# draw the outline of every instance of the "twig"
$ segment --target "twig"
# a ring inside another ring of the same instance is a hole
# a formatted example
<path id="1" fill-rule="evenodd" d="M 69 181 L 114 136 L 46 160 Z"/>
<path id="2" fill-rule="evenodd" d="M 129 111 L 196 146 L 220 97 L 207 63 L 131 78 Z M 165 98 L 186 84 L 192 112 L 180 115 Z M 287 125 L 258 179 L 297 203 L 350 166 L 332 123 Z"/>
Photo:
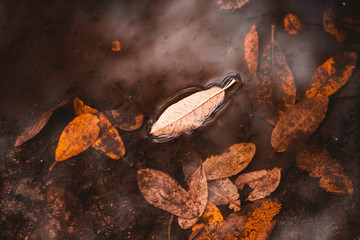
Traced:
<path id="1" fill-rule="evenodd" d="M 174 217 L 174 215 L 171 215 L 171 217 L 169 221 L 168 230 L 168 240 L 172 239 L 171 238 L 171 227 Z"/>

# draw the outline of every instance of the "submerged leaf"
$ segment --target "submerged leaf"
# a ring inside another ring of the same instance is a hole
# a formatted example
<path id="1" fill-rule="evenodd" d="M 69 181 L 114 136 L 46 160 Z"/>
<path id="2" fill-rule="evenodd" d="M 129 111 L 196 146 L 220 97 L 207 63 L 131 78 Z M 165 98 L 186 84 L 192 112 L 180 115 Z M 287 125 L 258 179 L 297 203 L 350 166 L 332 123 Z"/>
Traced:
<path id="1" fill-rule="evenodd" d="M 256 26 L 252 24 L 250 31 L 246 34 L 244 42 L 244 51 L 245 59 L 247 63 L 250 74 L 255 75 L 256 75 L 257 65 L 258 67 L 259 47 L 259 39 L 258 34 L 256 30 Z"/>
<path id="2" fill-rule="evenodd" d="M 233 9 L 237 9 L 242 7 L 250 0 L 218 0 L 217 3 L 220 7 L 220 9 L 226 10 Z"/>
<path id="3" fill-rule="evenodd" d="M 328 97 L 315 97 L 305 99 L 289 109 L 283 116 L 280 120 L 276 125 L 272 132 L 271 137 L 271 144 L 275 151 L 280 152 L 284 152 L 293 141 L 299 138 L 308 136 L 314 132 L 320 124 L 324 118 L 328 107 Z"/>
<path id="4" fill-rule="evenodd" d="M 206 175 L 208 180 L 218 179 L 221 178 L 230 177 L 237 174 L 243 170 L 250 162 L 255 154 L 256 148 L 255 144 L 251 143 L 238 143 L 240 144 L 235 144 L 230 147 L 227 151 L 220 155 L 212 156 L 206 159 L 202 166 L 205 168 Z"/>
<path id="5" fill-rule="evenodd" d="M 138 170 L 137 175 L 138 182 L 139 188 L 144 197 L 149 203 L 158 208 L 162 209 L 171 213 L 177 216 L 185 218 L 193 218 L 198 216 L 198 208 L 187 191 L 180 186 L 173 178 L 166 174 L 160 171 L 151 169 L 142 169 Z"/>
<path id="6" fill-rule="evenodd" d="M 216 205 L 225 205 L 230 203 L 229 207 L 230 209 L 234 209 L 234 211 L 239 211 L 240 209 L 239 207 L 241 203 L 240 202 L 240 195 L 239 195 L 237 186 L 233 184 L 229 178 L 222 178 L 224 179 L 219 179 L 213 180 L 208 182 L 209 192 L 209 201 L 215 204 Z"/>
<path id="7" fill-rule="evenodd" d="M 95 142 L 98 137 L 101 128 L 97 125 L 100 121 L 96 115 L 87 113 L 77 117 L 66 126 L 61 135 L 55 152 L 55 161 L 63 161 L 84 151 L 88 148 Z"/>
<path id="8" fill-rule="evenodd" d="M 309 172 L 309 176 L 320 178 L 320 187 L 324 189 L 328 192 L 342 194 L 347 194 L 352 195 L 354 190 L 353 185 L 350 179 L 346 174 L 344 170 L 338 162 L 332 158 L 328 151 L 324 148 L 312 147 L 306 147 L 308 148 L 303 148 L 298 152 L 296 157 L 297 167 L 301 170 Z"/>
<path id="9" fill-rule="evenodd" d="M 225 88 L 213 87 L 206 90 L 195 93 L 181 100 L 170 106 L 163 112 L 159 118 L 153 125 L 150 132 L 151 135 L 171 138 L 176 137 L 186 132 L 192 131 L 202 125 L 202 124 L 215 110 L 223 100 L 225 95 L 224 91 L 237 81 L 234 78 Z"/>
<path id="10" fill-rule="evenodd" d="M 336 25 L 335 13 L 336 3 L 334 0 L 328 0 L 326 4 L 325 9 L 323 15 L 323 22 L 324 30 L 334 36 L 338 42 L 343 42 L 347 37 L 347 33 Z"/>
<path id="11" fill-rule="evenodd" d="M 285 31 L 292 35 L 296 35 L 297 34 L 301 31 L 302 31 L 304 27 L 303 25 L 297 16 L 291 13 L 287 13 L 284 18 L 284 25 Z"/>
<path id="12" fill-rule="evenodd" d="M 346 84 L 352 75 L 356 65 L 357 58 L 357 54 L 354 52 L 345 52 L 337 55 L 328 59 L 321 65 L 317 69 L 310 82 L 310 88 L 306 92 L 306 97 L 310 98 L 317 96 L 329 96 L 333 94 Z"/>
<path id="13" fill-rule="evenodd" d="M 132 131 L 136 130 L 141 127 L 144 118 L 143 114 L 139 113 L 136 113 L 138 115 L 133 115 L 134 113 L 127 110 L 127 111 L 114 110 L 104 111 L 103 113 L 115 127 L 125 131 Z"/>
<path id="14" fill-rule="evenodd" d="M 271 170 L 261 170 L 240 175 L 236 180 L 235 183 L 241 191 L 246 183 L 253 190 L 247 199 L 251 201 L 255 201 L 259 199 L 263 198 L 271 194 L 278 186 L 280 182 L 281 176 L 281 169 L 276 167 Z"/>

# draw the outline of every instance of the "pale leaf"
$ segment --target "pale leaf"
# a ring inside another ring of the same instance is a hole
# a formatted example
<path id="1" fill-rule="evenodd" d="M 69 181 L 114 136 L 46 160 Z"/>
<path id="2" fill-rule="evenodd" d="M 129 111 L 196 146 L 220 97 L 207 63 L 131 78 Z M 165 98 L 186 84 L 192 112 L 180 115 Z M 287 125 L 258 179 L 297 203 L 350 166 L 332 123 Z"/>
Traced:
<path id="1" fill-rule="evenodd" d="M 220 179 L 212 180 L 208 182 L 209 192 L 209 201 L 215 204 L 216 205 L 225 205 L 230 203 L 229 208 L 238 211 L 240 210 L 239 206 L 240 204 L 239 195 L 237 186 L 233 184 L 229 178 L 224 178 Z"/>
<path id="2" fill-rule="evenodd" d="M 242 7 L 247 3 L 250 1 L 248 0 L 218 0 L 217 3 L 220 7 L 220 9 L 226 10 L 233 9 L 238 9 Z"/>
<path id="3" fill-rule="evenodd" d="M 258 34 L 256 30 L 256 26 L 252 24 L 250 31 L 246 34 L 244 42 L 244 53 L 245 59 L 247 63 L 250 74 L 255 75 L 256 75 L 257 65 L 258 67 L 259 47 L 259 39 Z"/>

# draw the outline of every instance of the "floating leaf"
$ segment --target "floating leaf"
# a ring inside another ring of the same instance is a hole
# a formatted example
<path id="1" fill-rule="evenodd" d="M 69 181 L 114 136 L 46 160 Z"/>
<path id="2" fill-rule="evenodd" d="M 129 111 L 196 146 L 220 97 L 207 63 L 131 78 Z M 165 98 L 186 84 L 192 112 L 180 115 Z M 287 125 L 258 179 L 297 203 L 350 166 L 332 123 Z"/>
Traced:
<path id="1" fill-rule="evenodd" d="M 263 240 L 267 239 L 272 230 L 276 223 L 273 219 L 280 211 L 281 207 L 281 203 L 277 200 L 270 199 L 265 201 L 256 209 L 252 213 L 247 219 L 241 237 L 240 235 L 239 239 L 244 239 L 248 240 L 250 239 Z"/>
<path id="2" fill-rule="evenodd" d="M 303 148 L 298 152 L 296 157 L 297 167 L 301 170 L 309 172 L 309 176 L 320 178 L 320 187 L 324 189 L 328 192 L 342 194 L 347 194 L 352 195 L 354 190 L 353 185 L 350 179 L 346 174 L 344 170 L 338 162 L 332 158 L 328 151 L 324 148 L 314 147 L 306 147 L 308 148 Z"/>
<path id="3" fill-rule="evenodd" d="M 76 115 L 79 116 L 83 114 L 90 113 L 98 113 L 98 110 L 95 109 L 88 106 L 84 104 L 84 102 L 77 97 L 75 97 L 73 102 L 74 104 L 74 110 Z"/>
<path id="4" fill-rule="evenodd" d="M 137 175 L 138 182 L 139 188 L 144 197 L 149 203 L 158 208 L 162 209 L 171 213 L 177 216 L 185 218 L 193 218 L 198 216 L 198 208 L 187 191 L 180 186 L 175 180 L 168 175 L 160 171 L 151 169 L 142 169 L 138 170 Z"/>
<path id="5" fill-rule="evenodd" d="M 203 213 L 206 207 L 208 199 L 208 188 L 207 181 L 204 169 L 201 166 L 193 175 L 190 179 L 189 182 L 189 190 L 188 192 L 190 196 L 198 210 L 197 216 L 191 219 L 184 218 L 180 217 L 178 218 L 178 222 L 181 228 L 185 229 L 189 228 L 195 224 L 201 216 Z"/>
<path id="6" fill-rule="evenodd" d="M 252 24 L 250 31 L 246 34 L 244 42 L 244 51 L 245 59 L 247 63 L 250 74 L 255 75 L 256 75 L 257 65 L 258 67 L 259 47 L 259 39 L 258 34 L 256 30 L 256 26 Z"/>
<path id="7" fill-rule="evenodd" d="M 289 109 L 283 116 L 280 120 L 276 125 L 272 132 L 271 137 L 271 144 L 275 151 L 280 152 L 284 152 L 293 141 L 294 140 L 299 138 L 308 136 L 314 132 L 320 124 L 324 118 L 327 110 L 328 104 L 328 97 L 316 97 L 312 98 L 305 99 Z"/>
<path id="8" fill-rule="evenodd" d="M 317 96 L 329 96 L 337 91 L 348 82 L 349 79 L 352 75 L 356 65 L 357 58 L 357 54 L 354 52 L 345 52 L 337 55 L 328 59 L 321 65 L 317 69 L 310 82 L 310 88 L 306 92 L 306 97 L 310 98 Z"/>
<path id="9" fill-rule="evenodd" d="M 257 82 L 258 80 L 258 102 L 264 105 L 267 109 L 271 110 L 270 116 L 266 116 L 268 120 L 271 124 L 275 124 L 282 115 L 289 107 L 295 105 L 296 89 L 293 75 L 288 65 L 284 54 L 280 47 L 279 43 L 274 38 L 274 33 L 275 27 L 273 24 L 272 27 L 271 41 L 265 48 L 262 56 Z"/>
<path id="10" fill-rule="evenodd" d="M 303 25 L 297 16 L 291 13 L 287 13 L 284 18 L 284 25 L 285 31 L 292 35 L 296 35 L 297 34 L 301 31 L 302 31 L 304 27 Z"/>
<path id="11" fill-rule="evenodd" d="M 250 0 L 218 0 L 217 3 L 220 7 L 220 9 L 226 10 L 233 9 L 238 9 L 244 6 Z"/>
<path id="12" fill-rule="evenodd" d="M 253 190 L 247 199 L 251 201 L 255 201 L 259 199 L 263 198 L 271 194 L 278 186 L 280 182 L 281 176 L 281 169 L 276 167 L 271 170 L 261 170 L 243 174 L 236 179 L 235 183 L 241 191 L 246 183 Z"/>
<path id="13" fill-rule="evenodd" d="M 210 201 L 216 205 L 225 205 L 230 203 L 229 208 L 239 212 L 240 208 L 240 197 L 239 195 L 237 186 L 233 184 L 229 178 L 222 178 L 224 179 L 219 179 L 213 180 L 208 182 L 209 194 L 209 201 Z"/>
<path id="14" fill-rule="evenodd" d="M 25 142 L 31 139 L 37 135 L 44 127 L 49 120 L 55 110 L 63 106 L 68 103 L 69 99 L 66 99 L 55 106 L 48 111 L 42 114 L 39 118 L 35 119 L 31 119 L 28 123 L 28 125 L 25 129 L 17 138 L 15 142 L 14 146 L 17 147 L 21 145 Z"/>
<path id="15" fill-rule="evenodd" d="M 335 14 L 336 2 L 333 0 L 328 0 L 325 7 L 323 15 L 323 22 L 324 30 L 334 36 L 338 42 L 343 42 L 347 37 L 347 33 L 343 30 L 338 27 L 335 22 Z"/>
<path id="16" fill-rule="evenodd" d="M 141 127 L 144 118 L 143 114 L 139 113 L 135 113 L 138 115 L 133 115 L 133 113 L 128 111 L 113 110 L 109 110 L 104 112 L 103 113 L 115 127 L 125 131 L 132 131 L 136 130 Z"/>
<path id="17" fill-rule="evenodd" d="M 199 127 L 215 110 L 224 99 L 225 94 L 224 91 L 237 81 L 234 78 L 228 85 L 223 88 L 217 87 L 213 87 L 206 90 L 195 93 L 181 100 L 170 106 L 163 112 L 159 118 L 153 125 L 150 132 L 154 136 L 172 138 L 193 130 Z"/>
<path id="18" fill-rule="evenodd" d="M 238 143 L 240 144 L 235 144 L 230 147 L 227 151 L 220 155 L 212 156 L 206 159 L 202 166 L 205 168 L 206 175 L 208 180 L 218 179 L 221 178 L 230 177 L 237 174 L 245 168 L 250 162 L 255 154 L 256 148 L 255 144 L 251 143 Z"/>
<path id="19" fill-rule="evenodd" d="M 96 115 L 87 113 L 89 114 L 84 114 L 77 117 L 66 126 L 61 135 L 59 139 L 58 145 L 55 152 L 55 161 L 63 161 L 84 151 L 88 148 L 95 142 L 98 137 L 101 128 L 97 125 L 100 121 Z"/>

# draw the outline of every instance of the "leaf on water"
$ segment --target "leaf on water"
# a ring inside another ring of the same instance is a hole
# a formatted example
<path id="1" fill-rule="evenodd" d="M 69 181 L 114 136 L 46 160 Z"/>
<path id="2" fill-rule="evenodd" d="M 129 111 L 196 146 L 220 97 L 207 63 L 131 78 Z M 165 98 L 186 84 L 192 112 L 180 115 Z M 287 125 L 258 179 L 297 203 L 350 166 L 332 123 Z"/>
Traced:
<path id="1" fill-rule="evenodd" d="M 83 114 L 77 117 L 67 125 L 61 134 L 58 143 L 55 153 L 55 161 L 63 161 L 84 151 L 88 148 L 95 142 L 98 137 L 100 130 L 99 124 L 100 120 L 97 115 L 86 113 L 88 114 Z"/>
<path id="2" fill-rule="evenodd" d="M 240 209 L 239 207 L 241 203 L 239 197 L 240 199 L 237 186 L 233 184 L 229 178 L 222 178 L 224 179 L 220 179 L 212 180 L 208 182 L 209 194 L 209 198 L 208 200 L 216 205 L 225 205 L 230 203 L 229 207 L 230 209 L 234 209 L 234 211 L 239 211 Z"/>
<path id="3" fill-rule="evenodd" d="M 137 175 L 138 182 L 139 188 L 144 197 L 149 203 L 158 208 L 162 209 L 182 218 L 188 218 L 190 219 L 198 216 L 198 208 L 187 191 L 180 186 L 173 178 L 166 174 L 160 171 L 147 168 L 138 170 Z"/>
<path id="4" fill-rule="evenodd" d="M 83 101 L 77 97 L 75 97 L 73 102 L 74 104 L 74 110 L 76 115 L 79 116 L 83 114 L 90 113 L 98 113 L 98 110 L 97 110 L 86 105 L 85 105 Z"/>
<path id="5" fill-rule="evenodd" d="M 336 2 L 333 0 L 328 0 L 325 6 L 324 12 L 323 15 L 323 22 L 324 30 L 334 36 L 338 42 L 343 42 L 347 37 L 347 33 L 336 25 L 335 12 L 336 6 Z"/>
<path id="6" fill-rule="evenodd" d="M 255 209 L 252 213 L 247 219 L 242 233 L 239 239 L 249 240 L 250 239 L 263 240 L 267 239 L 273 228 L 276 222 L 273 218 L 280 212 L 281 207 L 281 203 L 276 199 L 268 199 L 263 202 L 259 207 Z"/>
<path id="7" fill-rule="evenodd" d="M 197 216 L 191 219 L 186 218 L 178 217 L 178 222 L 180 226 L 182 229 L 186 229 L 191 227 L 196 223 L 203 213 L 206 207 L 208 199 L 208 186 L 206 177 L 204 169 L 201 166 L 193 175 L 189 180 L 189 189 L 188 193 L 193 201 L 197 209 Z"/>
<path id="8" fill-rule="evenodd" d="M 296 158 L 297 166 L 300 170 L 309 172 L 309 175 L 313 177 L 320 178 L 320 187 L 324 189 L 328 192 L 340 194 L 347 194 L 352 195 L 354 190 L 353 185 L 350 179 L 346 174 L 344 170 L 338 162 L 332 158 L 328 151 L 324 148 L 316 147 L 312 147 L 308 146 L 300 151 L 298 151 Z"/>
<path id="9" fill-rule="evenodd" d="M 111 125 L 110 121 L 101 113 L 99 113 L 100 122 L 99 124 L 101 128 L 102 132 L 102 133 L 97 140 L 93 143 L 92 147 L 97 150 L 104 153 L 109 157 L 113 159 L 118 159 L 125 154 L 125 148 L 121 138 L 118 132 L 115 127 Z"/>
<path id="10" fill-rule="evenodd" d="M 247 3 L 250 1 L 248 0 L 218 0 L 217 3 L 220 7 L 220 9 L 227 10 L 234 9 L 238 9 L 242 7 Z"/>
<path id="11" fill-rule="evenodd" d="M 306 93 L 306 97 L 310 98 L 317 96 L 329 96 L 333 94 L 346 84 L 352 75 L 356 65 L 357 58 L 357 54 L 354 52 L 345 52 L 337 55 L 328 59 L 321 65 L 317 69 L 310 82 L 310 86 Z"/>
<path id="12" fill-rule="evenodd" d="M 259 39 L 258 34 L 256 30 L 256 26 L 252 24 L 250 31 L 246 34 L 244 42 L 244 51 L 245 59 L 247 63 L 250 74 L 254 75 L 255 77 L 258 64 L 259 52 Z"/>
<path id="13" fill-rule="evenodd" d="M 69 100 L 67 99 L 66 99 L 55 106 L 48 111 L 42 114 L 39 118 L 30 120 L 28 123 L 28 125 L 24 130 L 17 138 L 14 144 L 14 147 L 17 147 L 21 145 L 25 142 L 35 137 L 44 127 L 49 120 L 55 110 L 67 104 Z"/>
<path id="14" fill-rule="evenodd" d="M 284 54 L 280 47 L 279 43 L 274 38 L 274 33 L 275 27 L 273 24 L 272 27 L 271 42 L 265 47 L 261 60 L 257 82 L 258 88 L 258 93 L 257 97 L 260 104 L 262 104 L 271 111 L 269 116 L 266 116 L 269 122 L 274 125 L 287 109 L 295 104 L 296 92 L 296 88 L 293 75 L 288 65 Z"/>
<path id="15" fill-rule="evenodd" d="M 235 183 L 241 191 L 246 183 L 253 190 L 246 200 L 255 201 L 261 199 L 271 194 L 278 186 L 280 182 L 281 176 L 281 169 L 276 167 L 271 170 L 261 170 L 243 174 L 236 179 Z"/>
<path id="16" fill-rule="evenodd" d="M 287 13 L 284 18 L 284 25 L 285 31 L 292 35 L 296 35 L 297 34 L 301 31 L 302 31 L 304 27 L 303 25 L 297 16 L 291 13 Z"/>
<path id="17" fill-rule="evenodd" d="M 221 178 L 230 177 L 237 174 L 243 170 L 250 162 L 255 154 L 256 148 L 255 144 L 251 143 L 238 143 L 240 144 L 235 144 L 230 147 L 227 151 L 220 155 L 212 156 L 206 159 L 202 166 L 205 170 L 206 174 L 208 180 L 218 179 Z"/>
<path id="18" fill-rule="evenodd" d="M 294 140 L 311 135 L 317 128 L 320 124 L 324 118 L 328 107 L 328 97 L 315 97 L 305 99 L 288 109 L 288 110 L 279 121 L 276 125 L 272 132 L 271 137 L 271 144 L 275 151 L 279 152 L 283 152 L 292 144 Z"/>
<path id="19" fill-rule="evenodd" d="M 128 111 L 114 110 L 104 111 L 103 113 L 115 127 L 125 131 L 132 131 L 136 130 L 140 128 L 143 122 L 144 116 L 140 113 L 136 113 L 136 115 L 133 115 L 133 113 Z"/>
<path id="20" fill-rule="evenodd" d="M 186 132 L 192 131 L 202 125 L 207 119 L 211 115 L 224 99 L 225 94 L 225 90 L 235 83 L 235 78 L 228 85 L 223 88 L 217 87 L 213 87 L 206 90 L 195 93 L 181 100 L 170 106 L 163 112 L 159 118 L 153 125 L 151 129 L 150 134 L 154 136 L 171 138 L 176 137 Z"/>

